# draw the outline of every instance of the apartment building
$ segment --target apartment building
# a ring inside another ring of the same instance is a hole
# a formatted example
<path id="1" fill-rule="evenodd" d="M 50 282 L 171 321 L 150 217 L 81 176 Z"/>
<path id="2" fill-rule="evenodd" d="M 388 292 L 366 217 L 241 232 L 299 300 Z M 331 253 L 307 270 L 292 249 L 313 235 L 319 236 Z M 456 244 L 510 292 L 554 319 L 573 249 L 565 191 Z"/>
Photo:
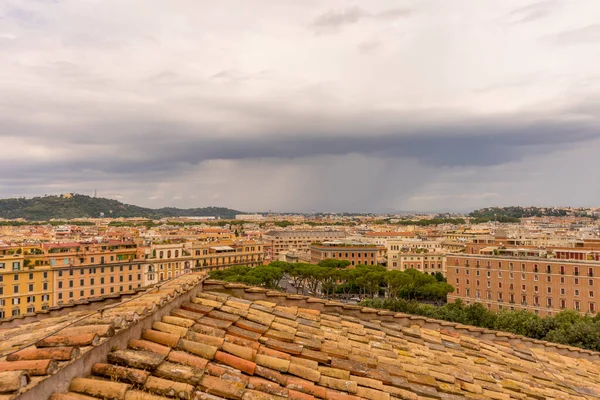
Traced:
<path id="1" fill-rule="evenodd" d="M 14 245 L 0 247 L 0 319 L 39 311 L 77 301 L 121 292 L 147 286 L 194 271 L 208 271 L 238 265 L 258 266 L 264 262 L 264 252 L 262 243 L 253 241 L 235 242 L 230 240 L 218 242 L 169 241 L 140 246 L 131 241 L 108 240 L 100 242 L 45 243 L 33 245 Z"/>
<path id="2" fill-rule="evenodd" d="M 357 242 L 325 242 L 321 243 L 316 243 L 310 246 L 311 263 L 316 264 L 325 259 L 337 259 L 349 261 L 352 266 L 357 265 L 372 265 L 385 264 L 385 258 L 386 248 L 382 246 Z"/>
<path id="3" fill-rule="evenodd" d="M 400 241 L 410 239 L 416 239 L 416 234 L 413 232 L 366 232 L 363 237 L 364 241 L 374 244 L 388 247 L 387 246 L 390 241 Z"/>
<path id="4" fill-rule="evenodd" d="M 174 241 L 173 243 L 169 242 L 163 243 L 155 243 L 145 247 L 145 270 L 143 286 L 151 285 L 166 280 L 171 279 L 192 271 L 192 257 L 190 251 L 190 242 L 182 241 Z"/>
<path id="5" fill-rule="evenodd" d="M 47 243 L 40 245 L 43 253 L 34 255 L 32 259 L 36 270 L 38 265 L 49 267 L 52 272 L 53 306 L 75 301 L 111 294 L 134 289 L 143 286 L 143 276 L 142 265 L 144 258 L 136 244 L 131 241 L 108 240 L 101 242 Z"/>
<path id="6" fill-rule="evenodd" d="M 92 242 L 52 243 L 3 246 L 0 250 L 0 318 L 19 315 L 47 309 L 64 303 L 132 289 L 140 286 L 143 281 L 141 271 L 141 257 L 134 242 L 107 241 L 102 243 Z"/>
<path id="7" fill-rule="evenodd" d="M 346 238 L 346 233 L 342 231 L 330 230 L 283 230 L 279 231 L 270 231 L 263 235 L 262 240 L 271 245 L 267 248 L 272 251 L 272 254 L 267 254 L 267 257 L 274 260 L 277 259 L 280 252 L 294 250 L 300 252 L 309 252 L 311 244 L 317 242 L 323 242 L 339 240 Z"/>
<path id="8" fill-rule="evenodd" d="M 455 287 L 455 292 L 448 295 L 448 301 L 460 299 L 468 303 L 479 302 L 493 310 L 527 310 L 543 316 L 551 315 L 565 309 L 571 309 L 584 313 L 595 314 L 598 310 L 600 277 L 600 262 L 595 260 L 556 259 L 552 252 L 544 257 L 526 256 L 515 257 L 504 255 L 474 254 L 452 254 L 447 256 L 447 281 Z"/>
<path id="9" fill-rule="evenodd" d="M 265 255 L 263 245 L 260 241 L 223 241 L 216 243 L 209 243 L 195 242 L 191 244 L 190 249 L 193 261 L 192 268 L 196 271 L 210 271 L 227 268 L 232 266 L 243 265 L 253 267 L 263 264 Z"/>
<path id="10" fill-rule="evenodd" d="M 434 275 L 438 272 L 446 276 L 446 255 L 442 253 L 429 253 L 405 252 L 393 250 L 393 251 L 388 250 L 388 258 L 387 267 L 391 270 L 405 270 L 412 268 L 431 275 Z"/>
<path id="11" fill-rule="evenodd" d="M 25 253 L 30 251 L 14 246 L 4 246 L 0 248 L 0 319 L 12 316 L 18 316 L 27 312 L 46 309 L 52 305 L 53 300 L 51 290 L 52 271 L 47 267 L 43 267 L 35 270 L 31 267 L 31 263 L 26 257 Z"/>
<path id="12" fill-rule="evenodd" d="M 435 240 L 422 239 L 412 238 L 405 238 L 403 239 L 392 239 L 388 240 L 386 246 L 389 251 L 395 251 L 414 252 L 418 251 L 437 252 L 442 252 L 442 246 L 441 241 Z"/>

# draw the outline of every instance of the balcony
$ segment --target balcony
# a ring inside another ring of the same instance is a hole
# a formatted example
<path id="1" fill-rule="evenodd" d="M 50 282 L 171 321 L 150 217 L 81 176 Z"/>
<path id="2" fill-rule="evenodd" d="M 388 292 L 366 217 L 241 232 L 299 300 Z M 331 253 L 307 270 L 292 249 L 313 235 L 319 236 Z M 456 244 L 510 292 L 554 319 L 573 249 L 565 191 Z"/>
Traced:
<path id="1" fill-rule="evenodd" d="M 588 275 L 589 277 L 593 277 L 594 275 L 594 273 L 593 272 L 589 272 Z"/>
<path id="2" fill-rule="evenodd" d="M 521 305 L 526 306 L 527 306 L 527 302 L 522 301 L 521 304 Z"/>
<path id="3" fill-rule="evenodd" d="M 576 270 L 574 273 L 575 276 L 578 276 L 579 274 L 578 270 L 577 272 Z"/>

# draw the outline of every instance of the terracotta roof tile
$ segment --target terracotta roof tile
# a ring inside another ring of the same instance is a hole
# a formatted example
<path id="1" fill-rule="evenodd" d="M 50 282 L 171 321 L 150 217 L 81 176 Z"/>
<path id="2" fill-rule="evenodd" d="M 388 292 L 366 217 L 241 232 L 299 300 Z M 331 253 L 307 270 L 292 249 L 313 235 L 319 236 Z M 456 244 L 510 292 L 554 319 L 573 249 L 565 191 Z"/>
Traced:
<path id="1" fill-rule="evenodd" d="M 412 400 L 429 399 L 459 400 L 474 399 L 551 399 L 600 398 L 600 364 L 587 356 L 599 358 L 596 353 L 582 353 L 577 358 L 572 350 L 553 346 L 531 347 L 531 342 L 519 342 L 514 336 L 494 335 L 494 340 L 485 339 L 481 332 L 422 318 L 411 318 L 403 314 L 381 313 L 354 307 L 335 308 L 336 313 L 319 301 L 291 298 L 259 290 L 247 290 L 241 285 L 229 285 L 226 293 L 210 291 L 202 293 L 152 324 L 152 329 L 144 330 L 139 337 L 129 341 L 128 350 L 115 350 L 109 354 L 108 363 L 94 365 L 93 374 L 110 378 L 120 385 L 134 383 L 136 388 L 125 386 L 98 389 L 96 379 L 77 382 L 72 391 L 100 398 L 105 395 L 98 390 L 124 391 L 130 396 L 138 396 L 138 391 L 158 396 L 206 399 L 222 398 L 251 400 L 274 399 L 385 399 L 396 398 Z M 253 301 L 230 295 L 240 291 L 260 300 Z"/>

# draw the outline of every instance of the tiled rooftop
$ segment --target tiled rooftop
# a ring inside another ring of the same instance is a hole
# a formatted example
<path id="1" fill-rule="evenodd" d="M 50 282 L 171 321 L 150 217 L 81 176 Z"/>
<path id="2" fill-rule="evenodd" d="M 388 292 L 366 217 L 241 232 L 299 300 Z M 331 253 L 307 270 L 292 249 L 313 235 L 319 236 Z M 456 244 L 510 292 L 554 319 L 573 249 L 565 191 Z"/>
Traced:
<path id="1" fill-rule="evenodd" d="M 79 310 L 75 306 L 73 311 L 59 316 L 43 318 L 43 316 L 33 322 L 14 327 L 4 328 L 0 324 L 0 400 L 16 398 L 19 394 L 27 392 L 107 341 L 116 334 L 136 325 L 140 319 L 150 316 L 164 305 L 200 283 L 204 275 L 196 274 L 182 276 L 117 303 L 102 307 L 100 310 Z"/>
<path id="2" fill-rule="evenodd" d="M 52 400 L 122 399 L 129 400 L 204 399 L 208 400 L 231 399 L 253 400 L 274 399 L 306 400 L 311 399 L 358 399 L 383 400 L 394 398 L 414 400 L 423 399 L 499 399 L 569 399 L 600 398 L 600 364 L 595 353 L 559 352 L 560 348 L 516 340 L 500 340 L 512 335 L 491 335 L 499 340 L 473 336 L 468 328 L 459 333 L 450 327 L 429 328 L 422 320 L 348 307 L 349 311 L 363 311 L 370 319 L 333 311 L 343 309 L 338 302 L 328 308 L 325 301 L 279 294 L 237 285 L 208 284 L 209 289 L 174 308 L 120 348 L 113 348 L 104 361 L 94 363 L 89 376 L 76 377 L 70 382 L 69 393 L 54 393 Z M 101 325 L 85 325 L 81 331 L 63 332 L 63 340 L 72 341 Z M 42 347 L 38 346 L 35 355 L 50 349 L 66 358 L 73 355 L 62 347 Z M 32 375 L 39 369 L 41 375 L 51 372 L 38 360 L 39 365 L 28 369 Z M 177 286 L 163 289 L 155 298 L 157 303 L 170 291 L 177 291 Z M 0 370 L 12 370 L 10 363 L 35 361 L 7 361 L 0 364 Z M 240 289 L 256 299 L 250 300 L 239 295 Z M 33 359 L 26 352 L 24 360 Z"/>

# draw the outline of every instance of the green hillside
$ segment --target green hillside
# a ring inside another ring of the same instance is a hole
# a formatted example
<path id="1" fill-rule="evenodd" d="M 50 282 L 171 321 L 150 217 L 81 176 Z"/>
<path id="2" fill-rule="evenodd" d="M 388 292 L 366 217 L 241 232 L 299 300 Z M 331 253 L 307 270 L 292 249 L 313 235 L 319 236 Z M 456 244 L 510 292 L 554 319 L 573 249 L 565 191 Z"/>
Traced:
<path id="1" fill-rule="evenodd" d="M 189 209 L 170 208 L 152 209 L 122 203 L 116 200 L 75 194 L 71 197 L 55 196 L 34 197 L 30 199 L 24 198 L 0 199 L 0 218 L 10 219 L 23 218 L 29 220 L 41 221 L 52 219 L 66 219 L 104 216 L 113 218 L 126 217 L 137 217 L 154 218 L 188 216 L 212 216 L 227 219 L 235 218 L 235 214 L 241 214 L 242 212 L 226 208 L 218 207 L 195 208 Z"/>

